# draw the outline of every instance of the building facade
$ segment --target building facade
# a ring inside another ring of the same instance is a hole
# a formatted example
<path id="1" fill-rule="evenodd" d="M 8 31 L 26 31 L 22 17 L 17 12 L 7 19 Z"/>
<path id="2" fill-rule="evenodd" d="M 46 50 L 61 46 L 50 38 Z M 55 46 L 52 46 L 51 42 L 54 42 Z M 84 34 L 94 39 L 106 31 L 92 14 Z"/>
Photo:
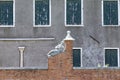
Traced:
<path id="1" fill-rule="evenodd" d="M 100 66 L 105 67 L 105 66 L 114 67 L 118 67 L 120 66 L 119 51 L 120 45 L 119 47 L 120 41 L 119 33 L 120 19 L 119 13 L 120 5 L 119 0 L 0 0 L 0 67 L 20 67 L 21 57 L 19 47 L 25 47 L 23 53 L 25 54 L 22 56 L 25 60 L 22 60 L 24 65 L 22 66 L 27 67 L 38 67 L 42 69 L 48 69 L 48 60 L 47 53 L 55 47 L 62 40 L 65 35 L 67 30 L 70 30 L 72 33 L 72 35 L 75 39 L 73 47 L 73 60 L 74 68 L 89 67 L 96 67 Z"/>
<path id="2" fill-rule="evenodd" d="M 74 55 L 73 53 L 73 43 L 74 39 L 69 35 L 67 35 L 65 39 L 63 41 L 65 45 L 65 49 L 60 53 L 53 53 L 58 51 L 61 50 L 61 46 L 60 48 L 56 47 L 58 48 L 52 50 L 48 55 L 49 55 L 48 60 L 48 69 L 31 68 L 24 68 L 26 67 L 20 68 L 8 68 L 10 67 L 4 68 L 0 68 L 0 80 L 120 80 L 120 69 L 114 68 L 110 68 L 106 67 L 106 68 L 101 67 L 95 68 L 91 68 L 87 69 L 89 68 L 74 69 L 72 68 L 76 65 L 72 63 L 74 59 L 73 58 L 76 53 Z M 23 47 L 19 47 L 19 48 L 22 52 L 24 49 Z M 76 52 L 76 48 L 74 51 L 75 52 Z"/>

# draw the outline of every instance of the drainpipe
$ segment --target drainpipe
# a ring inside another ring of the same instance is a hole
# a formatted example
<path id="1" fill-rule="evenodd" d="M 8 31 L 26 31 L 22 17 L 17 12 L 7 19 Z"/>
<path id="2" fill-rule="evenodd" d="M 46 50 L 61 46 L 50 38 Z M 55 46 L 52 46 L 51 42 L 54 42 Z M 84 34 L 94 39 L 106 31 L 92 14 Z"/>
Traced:
<path id="1" fill-rule="evenodd" d="M 25 47 L 18 47 L 20 54 L 20 67 L 24 67 L 24 53 Z"/>

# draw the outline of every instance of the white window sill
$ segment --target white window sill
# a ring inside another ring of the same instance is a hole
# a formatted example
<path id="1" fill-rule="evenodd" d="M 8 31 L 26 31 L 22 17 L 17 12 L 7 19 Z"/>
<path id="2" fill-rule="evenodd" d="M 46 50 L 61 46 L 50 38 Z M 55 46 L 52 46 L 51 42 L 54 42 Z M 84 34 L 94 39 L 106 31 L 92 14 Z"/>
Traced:
<path id="1" fill-rule="evenodd" d="M 120 67 L 73 67 L 74 70 L 81 69 L 120 69 Z"/>
<path id="2" fill-rule="evenodd" d="M 120 25 L 102 25 L 102 27 L 119 27 Z"/>
<path id="3" fill-rule="evenodd" d="M 51 25 L 34 25 L 34 27 L 39 27 L 43 28 L 47 27 L 51 27 Z"/>
<path id="4" fill-rule="evenodd" d="M 84 25 L 65 25 L 65 27 L 84 27 Z"/>
<path id="5" fill-rule="evenodd" d="M 15 27 L 15 25 L 0 25 L 0 27 Z"/>

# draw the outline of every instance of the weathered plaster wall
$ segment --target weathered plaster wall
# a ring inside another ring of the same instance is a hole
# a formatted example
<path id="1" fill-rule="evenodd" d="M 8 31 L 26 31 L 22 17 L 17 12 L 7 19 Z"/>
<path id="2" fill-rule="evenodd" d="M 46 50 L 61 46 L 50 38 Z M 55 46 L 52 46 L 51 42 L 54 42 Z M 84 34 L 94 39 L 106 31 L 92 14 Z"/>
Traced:
<path id="1" fill-rule="evenodd" d="M 37 40 L 33 41 L 35 40 L 31 41 L 32 40 L 24 41 L 25 40 L 21 41 L 15 40 L 16 41 L 12 40 L 14 41 L 0 41 L 0 66 L 3 67 L 19 67 L 20 65 L 19 66 L 20 62 L 20 53 L 18 47 L 25 47 L 24 54 L 24 67 L 37 67 L 46 69 L 48 68 L 47 61 L 48 63 L 47 53 L 52 49 L 48 46 L 52 46 L 53 42 L 52 40 L 48 41 L 40 41 L 42 40 L 38 41 L 40 40 L 35 41 Z"/>
<path id="2" fill-rule="evenodd" d="M 55 38 L 55 40 L 53 41 L 43 42 L 45 41 L 31 41 L 33 42 L 26 41 L 22 41 L 18 42 L 14 41 L 15 42 L 4 41 L 0 41 L 0 54 L 2 58 L 0 58 L 0 66 L 18 66 L 18 62 L 17 64 L 18 58 L 18 54 L 17 47 L 20 45 L 31 46 L 26 48 L 28 49 L 25 52 L 25 65 L 30 67 L 33 66 L 41 67 L 41 65 L 44 65 L 46 68 L 47 60 L 47 55 L 46 57 L 47 52 L 53 48 L 56 45 L 63 39 L 65 35 L 67 30 L 69 30 L 72 32 L 72 36 L 75 38 L 74 47 L 79 47 L 83 48 L 83 63 L 83 67 L 95 67 L 99 62 L 102 66 L 104 62 L 104 55 L 103 48 L 106 47 L 120 47 L 120 40 L 119 33 L 120 35 L 120 30 L 119 26 L 117 27 L 110 27 L 112 26 L 107 27 L 103 27 L 101 22 L 102 17 L 101 12 L 102 14 L 101 7 L 101 1 L 103 0 L 83 0 L 83 20 L 84 26 L 82 27 L 77 27 L 73 26 L 67 27 L 64 25 L 64 18 L 65 16 L 64 11 L 65 6 L 64 4 L 64 0 L 51 0 L 51 26 L 49 27 L 33 27 L 33 0 L 15 0 L 15 27 L 9 28 L 1 28 L 0 26 L 0 38 Z M 91 37 L 91 36 L 97 40 L 98 41 L 93 40 Z M 7 58 L 8 59 L 9 56 L 10 60 L 4 60 Z M 10 59 L 13 57 L 14 55 L 14 59 Z M 43 64 L 41 64 L 41 63 L 43 59 Z M 3 48 L 4 45 L 4 50 Z M 33 63 L 32 61 L 33 59 Z M 39 63 L 40 61 L 40 65 Z"/>

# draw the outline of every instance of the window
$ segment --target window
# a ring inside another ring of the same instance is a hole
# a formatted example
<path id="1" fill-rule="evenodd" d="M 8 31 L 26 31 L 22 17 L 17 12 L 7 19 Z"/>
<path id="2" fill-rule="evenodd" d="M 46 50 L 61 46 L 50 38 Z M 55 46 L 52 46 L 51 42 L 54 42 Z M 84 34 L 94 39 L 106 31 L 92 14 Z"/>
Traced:
<path id="1" fill-rule="evenodd" d="M 44 26 L 50 26 L 51 24 L 50 19 L 51 19 L 50 15 L 51 17 L 51 3 L 50 5 L 51 1 L 49 0 L 34 0 L 34 14 L 33 12 L 34 16 L 33 14 L 34 18 L 34 22 L 33 20 L 34 24 L 34 26 L 40 27 L 39 26 L 41 27 Z"/>
<path id="2" fill-rule="evenodd" d="M 0 0 L 0 27 L 14 26 L 14 1 L 12 0 Z"/>
<path id="3" fill-rule="evenodd" d="M 105 51 L 105 66 L 113 67 L 117 67 L 119 62 L 118 61 L 119 55 L 118 52 L 119 54 L 119 49 L 117 48 L 111 48 L 113 49 L 109 48 L 106 48 Z"/>
<path id="4" fill-rule="evenodd" d="M 80 48 L 74 48 L 73 51 L 73 67 L 81 67 L 81 55 L 82 49 Z"/>
<path id="5" fill-rule="evenodd" d="M 102 12 L 102 18 L 103 16 L 102 23 L 103 27 L 104 25 L 107 26 L 112 26 L 119 25 L 118 20 L 119 22 L 118 18 L 119 20 L 118 13 L 118 0 L 103 0 L 102 6 L 103 4 L 102 9 L 103 9 Z"/>
<path id="6" fill-rule="evenodd" d="M 83 10 L 82 6 L 83 8 L 83 1 L 81 0 L 65 0 L 65 26 L 78 26 L 83 25 L 83 20 L 82 16 L 83 18 L 83 13 L 82 8 Z"/>

